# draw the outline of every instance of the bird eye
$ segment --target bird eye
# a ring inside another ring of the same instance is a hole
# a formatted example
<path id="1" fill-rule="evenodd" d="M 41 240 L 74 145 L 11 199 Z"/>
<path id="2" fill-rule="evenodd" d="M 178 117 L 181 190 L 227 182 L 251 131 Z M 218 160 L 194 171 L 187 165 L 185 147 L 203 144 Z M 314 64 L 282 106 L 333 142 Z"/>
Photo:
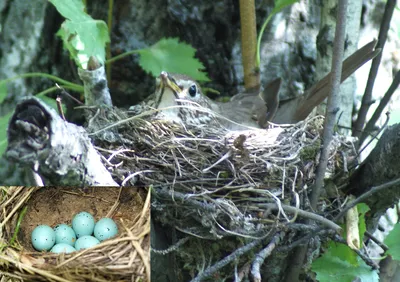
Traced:
<path id="1" fill-rule="evenodd" d="M 195 97 L 197 93 L 197 88 L 195 84 L 194 84 L 192 85 L 191 85 L 188 91 L 188 92 L 191 97 Z"/>

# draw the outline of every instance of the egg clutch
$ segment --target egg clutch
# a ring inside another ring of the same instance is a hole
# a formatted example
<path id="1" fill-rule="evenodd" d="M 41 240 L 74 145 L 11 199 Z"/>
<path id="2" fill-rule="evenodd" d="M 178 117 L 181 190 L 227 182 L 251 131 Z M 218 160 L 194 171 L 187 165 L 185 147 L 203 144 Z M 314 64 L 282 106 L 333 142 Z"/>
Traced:
<path id="1" fill-rule="evenodd" d="M 91 214 L 87 212 L 80 212 L 74 216 L 72 223 L 72 227 L 66 224 L 60 224 L 53 228 L 47 225 L 39 225 L 32 231 L 31 240 L 33 247 L 38 251 L 49 251 L 55 253 L 68 253 L 92 247 L 98 244 L 102 241 L 109 239 L 117 235 L 118 231 L 118 228 L 115 222 L 110 218 L 102 218 L 95 224 L 95 220 Z"/>

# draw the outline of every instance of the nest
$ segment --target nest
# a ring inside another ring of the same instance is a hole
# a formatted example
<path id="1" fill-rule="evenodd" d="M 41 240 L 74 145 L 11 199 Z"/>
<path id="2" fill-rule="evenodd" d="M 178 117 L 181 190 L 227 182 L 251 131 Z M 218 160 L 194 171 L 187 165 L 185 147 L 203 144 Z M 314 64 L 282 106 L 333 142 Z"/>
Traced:
<path id="1" fill-rule="evenodd" d="M 252 129 L 241 131 L 230 131 L 215 125 L 186 127 L 149 117 L 147 112 L 131 117 L 118 110 L 111 113 L 103 109 L 97 111 L 90 120 L 88 130 L 103 154 L 106 166 L 113 174 L 115 180 L 123 185 L 152 186 L 154 195 L 152 207 L 158 220 L 183 232 L 200 238 L 215 239 L 227 236 L 258 236 L 268 231 L 276 222 L 291 223 L 297 219 L 299 206 L 304 207 L 304 198 L 315 178 L 315 169 L 318 163 L 324 117 L 318 116 L 298 123 L 294 125 L 274 126 L 266 130 Z M 340 136 L 335 136 L 331 148 L 327 177 L 332 176 L 336 171 L 345 168 L 347 159 L 355 153 L 352 141 Z"/>
<path id="2" fill-rule="evenodd" d="M 149 213 L 150 193 L 140 195 L 132 190 L 128 191 L 114 188 L 91 188 L 86 192 L 76 188 L 69 188 L 63 189 L 59 187 L 39 188 L 11 187 L 2 187 L 2 195 L 0 199 L 0 273 L 12 281 L 146 281 L 150 281 L 149 248 L 149 238 L 150 226 Z M 83 210 L 91 212 L 97 220 L 101 217 L 113 217 L 119 227 L 119 234 L 114 238 L 105 241 L 95 247 L 69 254 L 56 254 L 35 251 L 30 244 L 30 233 L 37 224 L 47 224 L 51 226 L 60 223 L 69 223 L 75 213 Z"/>

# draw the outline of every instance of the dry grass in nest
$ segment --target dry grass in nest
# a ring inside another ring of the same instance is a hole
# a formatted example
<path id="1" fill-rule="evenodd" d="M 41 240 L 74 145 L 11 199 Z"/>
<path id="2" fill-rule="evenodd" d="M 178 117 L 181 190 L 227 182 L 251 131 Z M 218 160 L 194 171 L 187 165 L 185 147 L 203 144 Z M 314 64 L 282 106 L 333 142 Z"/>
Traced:
<path id="1" fill-rule="evenodd" d="M 116 181 L 125 185 L 153 186 L 153 210 L 160 212 L 154 213 L 164 224 L 172 224 L 180 231 L 201 238 L 221 238 L 225 236 L 259 236 L 269 230 L 272 224 L 294 222 L 299 214 L 300 198 L 309 188 L 315 177 L 315 170 L 319 156 L 323 123 L 323 117 L 315 117 L 294 125 L 276 126 L 266 130 L 258 129 L 239 131 L 228 131 L 218 126 L 210 125 L 191 127 L 184 127 L 164 121 L 149 118 L 145 113 L 129 118 L 122 112 L 103 114 L 97 112 L 90 122 L 89 131 L 104 158 L 105 164 L 113 174 Z M 352 142 L 340 136 L 335 136 L 332 145 L 328 172 L 332 175 L 337 167 L 343 168 L 349 153 L 354 154 Z M 104 124 L 110 125 L 104 129 Z M 341 150 L 347 153 L 341 155 Z"/>
<path id="2" fill-rule="evenodd" d="M 5 281 L 127 281 L 150 281 L 150 244 L 149 240 L 150 224 L 150 193 L 141 197 L 134 193 L 132 188 L 124 195 L 123 190 L 116 188 L 88 188 L 94 190 L 83 193 L 80 189 L 55 187 L 43 188 L 30 188 L 15 186 L 17 187 L 1 187 L 0 209 L 0 273 Z M 59 223 L 68 223 L 66 218 L 71 219 L 78 209 L 83 209 L 92 213 L 97 220 L 101 217 L 113 217 L 120 229 L 117 237 L 104 241 L 95 247 L 68 254 L 57 254 L 34 251 L 29 241 L 31 230 L 38 224 L 48 224 L 53 227 Z M 108 195 L 115 195 L 114 198 Z"/>

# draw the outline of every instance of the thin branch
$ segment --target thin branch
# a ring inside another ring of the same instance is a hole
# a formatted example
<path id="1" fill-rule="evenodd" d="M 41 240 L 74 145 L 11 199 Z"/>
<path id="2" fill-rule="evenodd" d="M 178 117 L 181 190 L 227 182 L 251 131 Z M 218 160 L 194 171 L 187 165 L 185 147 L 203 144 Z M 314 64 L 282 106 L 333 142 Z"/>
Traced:
<path id="1" fill-rule="evenodd" d="M 338 20 L 336 26 L 335 37 L 332 61 L 331 82 L 330 94 L 328 98 L 328 104 L 324 129 L 322 150 L 319 164 L 317 170 L 315 185 L 311 195 L 311 207 L 316 210 L 318 201 L 322 188 L 326 169 L 328 161 L 329 147 L 332 139 L 336 117 L 339 107 L 339 94 L 342 69 L 342 62 L 344 51 L 345 35 L 347 8 L 348 0 L 340 0 L 338 6 Z"/>
<path id="2" fill-rule="evenodd" d="M 199 274 L 193 279 L 192 278 L 191 282 L 199 282 L 204 280 L 209 277 L 216 272 L 220 270 L 220 269 L 247 252 L 253 249 L 262 242 L 263 239 L 256 239 L 250 243 L 238 249 L 232 253 L 215 264 L 209 267 Z"/>
<path id="3" fill-rule="evenodd" d="M 352 249 L 360 258 L 364 260 L 364 262 L 375 270 L 379 269 L 379 266 L 363 253 L 360 250 L 356 249 Z M 344 239 L 340 236 L 336 235 L 334 238 L 334 241 L 341 243 L 345 245 L 347 245 L 347 243 L 345 239 Z"/>
<path id="4" fill-rule="evenodd" d="M 365 236 L 367 236 L 369 238 L 381 248 L 381 249 L 385 251 L 385 252 L 389 250 L 389 247 L 385 244 L 382 242 L 372 234 L 370 232 L 366 231 L 365 232 Z"/>
<path id="5" fill-rule="evenodd" d="M 363 96 L 362 103 L 358 115 L 358 117 L 353 130 L 353 136 L 360 137 L 372 99 L 372 92 L 374 85 L 375 80 L 381 60 L 382 56 L 382 52 L 380 52 L 374 59 L 372 62 L 371 69 L 369 75 L 365 92 Z M 385 44 L 393 13 L 394 9 L 396 5 L 396 0 L 387 0 L 386 5 L 382 20 L 378 37 L 378 42 L 376 48 L 380 48 L 383 50 Z"/>
<path id="6" fill-rule="evenodd" d="M 361 145 L 366 138 L 370 131 L 371 133 L 373 129 L 373 128 L 390 100 L 392 96 L 397 89 L 400 83 L 400 71 L 398 71 L 389 88 L 383 97 L 380 103 L 372 116 L 367 123 L 361 135 L 359 143 L 361 147 Z"/>
<path id="7" fill-rule="evenodd" d="M 281 206 L 283 210 L 294 213 L 297 213 L 298 215 L 299 216 L 316 221 L 320 223 L 325 226 L 335 230 L 336 232 L 340 232 L 342 229 L 340 226 L 333 222 L 317 214 L 310 212 L 305 211 L 298 208 L 282 204 Z M 267 209 L 276 210 L 280 209 L 278 205 L 274 203 L 269 203 L 267 204 L 259 204 L 258 206 L 266 208 Z"/>
<path id="8" fill-rule="evenodd" d="M 255 2 L 254 0 L 239 0 L 240 11 L 241 33 L 242 61 L 244 73 L 244 78 L 245 86 L 246 90 L 260 87 L 260 75 L 257 69 L 256 57 L 257 47 L 256 15 Z"/>
<path id="9" fill-rule="evenodd" d="M 333 50 L 330 92 L 328 99 L 323 137 L 322 150 L 319 163 L 317 170 L 314 188 L 312 189 L 310 203 L 313 210 L 317 210 L 317 205 L 321 192 L 328 160 L 329 147 L 332 140 L 336 115 L 339 109 L 339 89 L 341 80 L 343 55 L 344 51 L 345 35 L 348 0 L 339 0 L 335 33 L 335 37 Z M 297 281 L 299 277 L 307 251 L 307 245 L 297 248 L 291 261 L 292 267 L 290 267 L 287 275 L 284 281 Z"/>
<path id="10" fill-rule="evenodd" d="M 276 233 L 278 234 L 275 234 L 270 243 L 263 249 L 258 253 L 257 253 L 252 265 L 251 270 L 255 282 L 259 282 L 263 281 L 261 279 L 260 268 L 266 258 L 271 255 L 272 252 L 279 243 L 281 239 L 282 234 Z"/>
<path id="11" fill-rule="evenodd" d="M 373 187 L 369 190 L 353 201 L 347 204 L 345 208 L 335 217 L 334 221 L 336 222 L 344 216 L 348 210 L 360 203 L 363 202 L 374 194 L 380 191 L 391 187 L 400 184 L 400 178 L 397 179 L 378 186 Z"/>

